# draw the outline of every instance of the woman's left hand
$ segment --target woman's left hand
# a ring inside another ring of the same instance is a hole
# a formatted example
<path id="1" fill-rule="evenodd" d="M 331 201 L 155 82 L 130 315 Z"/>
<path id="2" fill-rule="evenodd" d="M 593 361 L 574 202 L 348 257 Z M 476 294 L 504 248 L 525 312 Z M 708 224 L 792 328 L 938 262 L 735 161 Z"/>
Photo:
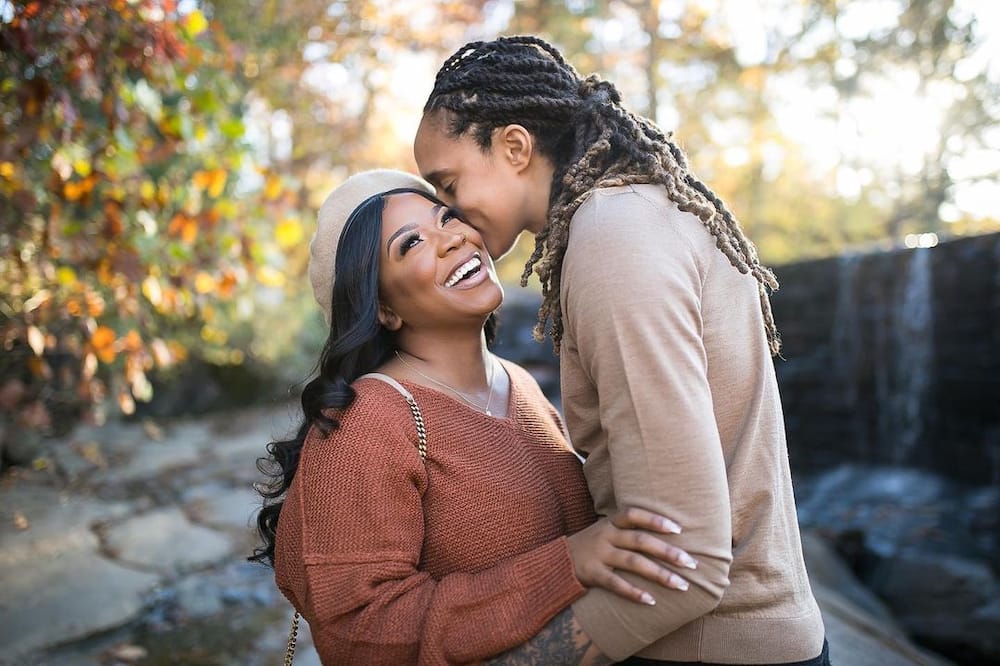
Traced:
<path id="1" fill-rule="evenodd" d="M 648 592 L 637 587 L 618 574 L 616 570 L 631 572 L 663 586 L 682 591 L 688 589 L 688 581 L 660 563 L 669 563 L 682 568 L 694 569 L 698 564 L 687 552 L 666 542 L 655 534 L 677 534 L 682 529 L 670 519 L 640 508 L 632 507 L 620 511 L 610 518 L 604 518 L 568 538 L 569 548 L 577 577 L 583 585 L 590 587 L 602 587 L 625 598 L 649 605 L 655 604 L 655 600 Z"/>

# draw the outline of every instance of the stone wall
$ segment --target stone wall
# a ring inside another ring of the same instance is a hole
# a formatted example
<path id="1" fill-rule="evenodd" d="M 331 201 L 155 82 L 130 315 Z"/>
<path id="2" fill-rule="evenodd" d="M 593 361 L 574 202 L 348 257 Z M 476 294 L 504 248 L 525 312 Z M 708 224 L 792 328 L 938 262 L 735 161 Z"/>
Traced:
<path id="1" fill-rule="evenodd" d="M 843 462 L 903 465 L 933 470 L 955 479 L 976 483 L 994 483 L 1000 480 L 1000 233 L 954 240 L 929 248 L 854 255 L 782 266 L 776 270 L 782 287 L 772 298 L 776 320 L 783 337 L 783 359 L 776 362 L 792 463 L 798 470 L 815 470 Z"/>
<path id="2" fill-rule="evenodd" d="M 782 266 L 775 269 L 783 287 L 772 296 L 775 317 L 783 337 L 783 358 L 776 361 L 792 465 L 799 472 L 815 472 L 844 462 L 901 465 L 933 470 L 958 480 L 976 483 L 1000 482 L 1000 233 L 954 240 L 930 248 L 845 256 Z M 534 344 L 530 334 L 539 298 L 527 291 L 508 286 L 496 351 L 531 367 L 550 396 L 558 399 L 558 369 L 549 344 Z"/>

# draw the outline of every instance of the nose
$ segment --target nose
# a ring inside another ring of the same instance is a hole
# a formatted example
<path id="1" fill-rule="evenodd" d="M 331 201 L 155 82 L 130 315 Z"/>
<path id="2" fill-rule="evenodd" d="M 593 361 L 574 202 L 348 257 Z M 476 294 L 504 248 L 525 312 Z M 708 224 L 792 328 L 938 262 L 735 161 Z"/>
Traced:
<path id="1" fill-rule="evenodd" d="M 439 256 L 443 257 L 455 250 L 463 246 L 469 240 L 465 231 L 458 231 L 440 230 L 444 236 L 439 244 Z"/>

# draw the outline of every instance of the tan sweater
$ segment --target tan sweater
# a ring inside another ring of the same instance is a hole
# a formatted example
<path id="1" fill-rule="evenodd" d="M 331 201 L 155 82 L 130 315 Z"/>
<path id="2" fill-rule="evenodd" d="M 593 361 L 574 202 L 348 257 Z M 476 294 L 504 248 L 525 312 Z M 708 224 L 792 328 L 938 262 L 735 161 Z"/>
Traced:
<path id="1" fill-rule="evenodd" d="M 565 328 L 561 354 L 561 381 L 566 420 L 574 447 L 588 455 L 584 472 L 599 515 L 609 515 L 621 506 L 634 505 L 657 511 L 681 523 L 684 532 L 672 540 L 700 561 L 697 571 L 680 571 L 693 585 L 685 592 L 654 587 L 655 608 L 630 603 L 599 589 L 591 590 L 572 607 L 582 626 L 607 655 L 618 660 L 635 653 L 652 659 L 760 664 L 807 660 L 820 654 L 825 630 L 804 567 L 787 457 L 782 414 L 772 361 L 768 351 L 755 279 L 734 269 L 697 217 L 677 209 L 660 186 L 638 185 L 597 190 L 574 215 L 562 272 L 561 295 Z"/>
<path id="2" fill-rule="evenodd" d="M 489 418 L 443 393 L 407 382 L 427 424 L 427 462 L 419 458 L 414 420 L 403 397 L 385 382 L 367 378 L 356 381 L 357 398 L 340 416 L 341 427 L 326 436 L 314 429 L 308 437 L 278 523 L 274 571 L 279 588 L 308 621 L 324 664 L 437 664 L 474 662 L 505 651 L 530 639 L 556 614 L 585 592 L 575 575 L 565 536 L 586 527 L 595 517 L 578 460 L 563 437 L 555 412 L 527 371 L 505 361 L 511 388 L 508 419 Z"/>

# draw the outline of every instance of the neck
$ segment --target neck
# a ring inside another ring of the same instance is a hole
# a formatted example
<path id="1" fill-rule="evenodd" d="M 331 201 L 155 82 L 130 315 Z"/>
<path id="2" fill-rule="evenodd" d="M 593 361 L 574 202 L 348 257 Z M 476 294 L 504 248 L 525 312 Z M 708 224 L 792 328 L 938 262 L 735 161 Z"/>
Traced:
<path id="1" fill-rule="evenodd" d="M 542 231 L 548 218 L 549 210 L 549 202 L 554 174 L 554 167 L 548 159 L 539 153 L 537 159 L 533 159 L 526 176 L 532 180 L 533 185 L 529 190 L 529 199 L 527 203 L 530 213 L 530 220 L 525 230 L 537 235 Z"/>
<path id="2" fill-rule="evenodd" d="M 487 363 L 489 356 L 484 334 L 481 328 L 473 333 L 465 334 L 452 330 L 445 332 L 401 332 L 398 339 L 398 348 L 404 359 L 412 363 L 415 359 L 419 369 L 460 390 L 482 391 L 487 385 L 489 375 Z"/>

